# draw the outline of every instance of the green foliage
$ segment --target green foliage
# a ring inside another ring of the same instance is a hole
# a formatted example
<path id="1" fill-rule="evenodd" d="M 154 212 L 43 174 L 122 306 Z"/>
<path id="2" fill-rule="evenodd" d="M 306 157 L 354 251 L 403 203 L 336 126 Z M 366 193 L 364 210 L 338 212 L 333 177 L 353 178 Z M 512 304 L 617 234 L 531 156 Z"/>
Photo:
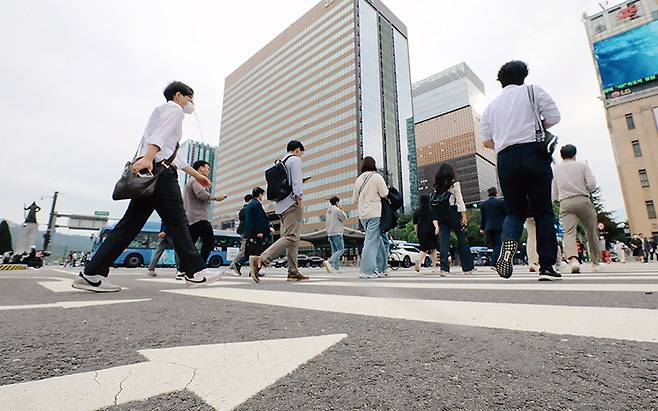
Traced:
<path id="1" fill-rule="evenodd" d="M 0 255 L 8 251 L 13 251 L 11 235 L 8 224 L 4 219 L 0 224 Z"/>

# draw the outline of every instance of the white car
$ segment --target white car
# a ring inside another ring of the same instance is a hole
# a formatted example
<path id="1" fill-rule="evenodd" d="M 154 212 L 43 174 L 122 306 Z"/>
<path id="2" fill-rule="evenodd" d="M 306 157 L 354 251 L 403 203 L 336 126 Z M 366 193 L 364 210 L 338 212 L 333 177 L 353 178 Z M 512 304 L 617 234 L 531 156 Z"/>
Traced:
<path id="1" fill-rule="evenodd" d="M 420 256 L 420 250 L 413 246 L 395 242 L 392 242 L 389 257 L 389 261 L 392 265 L 394 264 L 405 268 L 409 268 L 414 265 Z M 427 255 L 423 264 L 424 267 L 431 267 L 431 258 Z"/>

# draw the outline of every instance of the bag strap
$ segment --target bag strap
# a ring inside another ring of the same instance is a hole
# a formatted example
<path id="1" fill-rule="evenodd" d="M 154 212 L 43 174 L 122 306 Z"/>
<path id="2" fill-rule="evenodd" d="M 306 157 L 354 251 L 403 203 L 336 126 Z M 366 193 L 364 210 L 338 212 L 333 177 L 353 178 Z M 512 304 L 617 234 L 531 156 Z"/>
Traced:
<path id="1" fill-rule="evenodd" d="M 171 165 L 177 154 L 179 148 L 179 144 L 177 143 L 174 151 L 170 157 L 168 159 L 164 160 L 164 162 L 167 166 L 171 166 Z"/>
<path id="2" fill-rule="evenodd" d="M 533 113 L 535 120 L 535 129 L 536 135 L 541 133 L 541 137 L 538 138 L 536 137 L 537 141 L 544 141 L 545 137 L 545 131 L 536 103 L 534 89 L 532 85 L 527 86 L 528 94 Z"/>
<path id="3" fill-rule="evenodd" d="M 358 197 L 359 197 L 363 189 L 372 176 L 376 173 L 375 172 L 371 172 L 371 173 L 365 180 L 362 184 L 359 190 L 357 198 Z"/>

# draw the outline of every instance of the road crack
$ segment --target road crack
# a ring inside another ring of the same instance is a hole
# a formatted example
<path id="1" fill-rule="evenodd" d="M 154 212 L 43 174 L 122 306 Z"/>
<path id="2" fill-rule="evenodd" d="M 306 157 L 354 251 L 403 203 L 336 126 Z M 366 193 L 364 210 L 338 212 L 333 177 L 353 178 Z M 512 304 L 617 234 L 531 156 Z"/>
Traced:
<path id="1" fill-rule="evenodd" d="M 99 373 L 98 371 L 94 371 L 94 378 L 93 378 L 96 383 L 100 389 L 101 385 L 100 382 L 98 380 Z"/>
<path id="2" fill-rule="evenodd" d="M 115 407 L 117 405 L 118 397 L 123 390 L 123 383 L 132 375 L 132 371 L 130 368 L 128 371 L 128 375 L 120 382 L 119 386 L 119 390 L 116 394 L 114 398 L 114 403 Z"/>

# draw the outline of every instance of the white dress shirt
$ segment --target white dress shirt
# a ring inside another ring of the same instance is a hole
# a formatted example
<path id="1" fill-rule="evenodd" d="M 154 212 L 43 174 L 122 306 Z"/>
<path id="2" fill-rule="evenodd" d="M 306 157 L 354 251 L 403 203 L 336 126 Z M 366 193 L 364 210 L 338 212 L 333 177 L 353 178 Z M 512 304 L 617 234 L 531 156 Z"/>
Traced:
<path id="1" fill-rule="evenodd" d="M 536 117 L 533 111 L 528 92 L 528 86 L 508 85 L 503 90 L 502 94 L 492 101 L 482 115 L 481 124 L 481 141 L 493 140 L 497 153 L 511 145 L 535 142 L 536 138 L 535 131 L 537 126 Z M 545 127 L 549 128 L 559 123 L 560 119 L 560 113 L 553 99 L 539 86 L 533 84 L 535 103 L 541 116 L 544 120 Z"/>
<path id="2" fill-rule="evenodd" d="M 148 121 L 138 153 L 138 157 L 144 156 L 150 144 L 160 147 L 160 151 L 156 154 L 155 161 L 160 162 L 168 159 L 173 153 L 182 137 L 182 125 L 184 114 L 181 106 L 172 101 L 168 102 L 155 108 Z M 189 166 L 184 159 L 177 155 L 171 163 L 180 170 Z"/>

